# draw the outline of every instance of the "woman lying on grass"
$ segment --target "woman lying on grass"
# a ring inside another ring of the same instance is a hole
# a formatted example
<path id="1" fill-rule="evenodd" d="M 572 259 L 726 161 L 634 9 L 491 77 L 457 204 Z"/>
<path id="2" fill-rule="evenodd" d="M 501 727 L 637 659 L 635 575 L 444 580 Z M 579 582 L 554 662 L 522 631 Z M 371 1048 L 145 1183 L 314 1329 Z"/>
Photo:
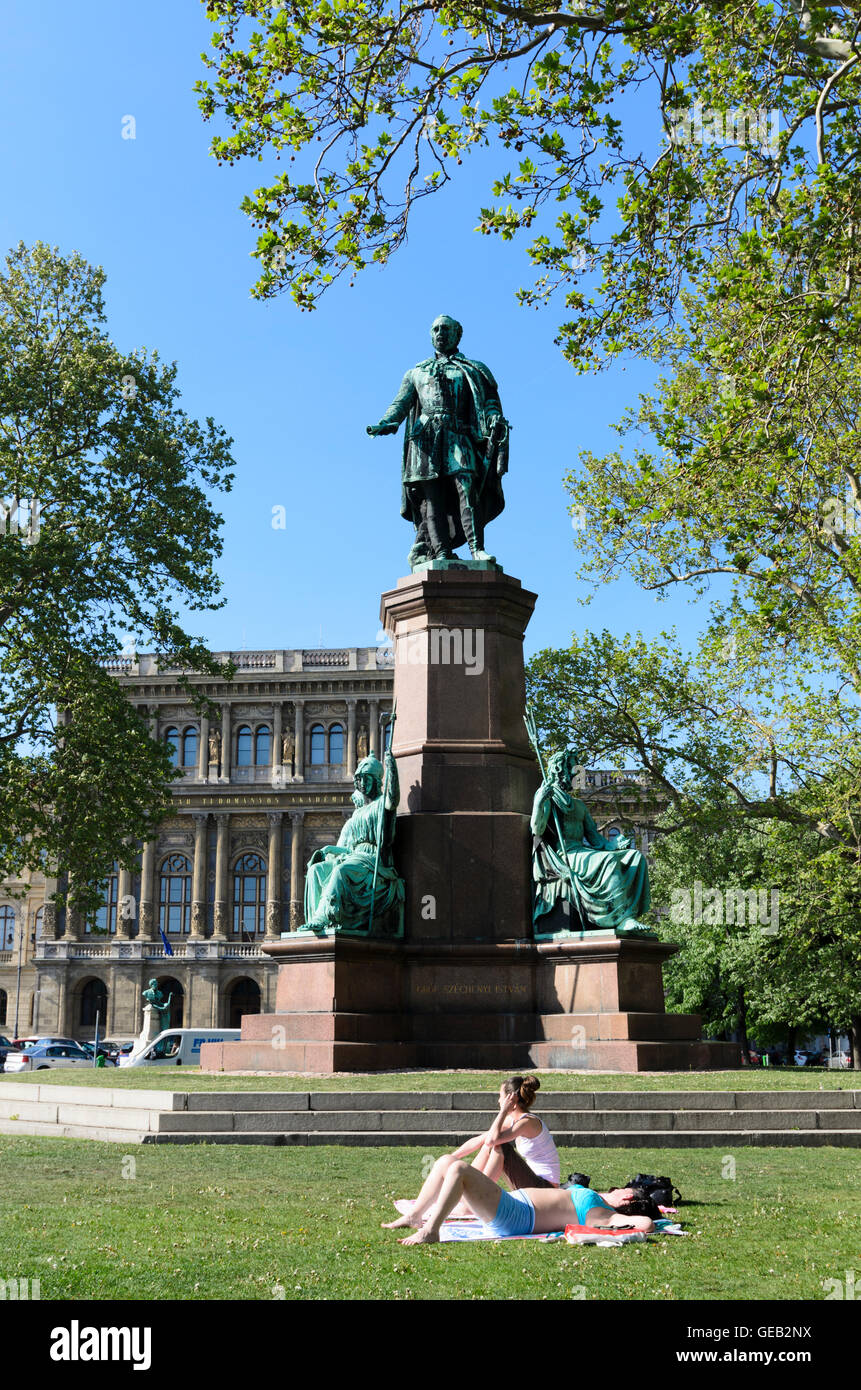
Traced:
<path id="1" fill-rule="evenodd" d="M 415 1227 L 415 1233 L 400 1242 L 408 1245 L 438 1242 L 441 1224 L 462 1199 L 476 1216 L 489 1227 L 494 1236 L 520 1236 L 562 1230 L 569 1224 L 611 1228 L 626 1227 L 645 1232 L 655 1230 L 653 1217 L 660 1215 L 656 1206 L 636 1188 L 613 1189 L 600 1195 L 585 1187 L 560 1188 L 556 1187 L 523 1188 L 513 1193 L 505 1192 L 487 1175 L 453 1155 L 445 1155 L 436 1162 L 410 1213 L 384 1225 L 388 1229 Z M 500 1117 L 514 1109 L 515 1097 L 510 1094 L 500 1106 Z"/>

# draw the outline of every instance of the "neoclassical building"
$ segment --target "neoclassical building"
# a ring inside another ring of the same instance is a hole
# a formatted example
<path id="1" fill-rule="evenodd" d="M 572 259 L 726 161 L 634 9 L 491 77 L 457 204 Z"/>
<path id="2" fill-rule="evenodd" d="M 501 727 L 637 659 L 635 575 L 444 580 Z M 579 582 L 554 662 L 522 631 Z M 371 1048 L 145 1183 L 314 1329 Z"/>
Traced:
<path id="1" fill-rule="evenodd" d="M 94 1035 L 97 1011 L 101 1036 L 132 1038 L 142 1026 L 141 992 L 153 976 L 173 998 L 171 1021 L 174 1026 L 238 1026 L 241 1014 L 273 1009 L 275 968 L 260 946 L 301 923 L 306 861 L 317 847 L 334 842 L 351 810 L 350 795 L 357 760 L 378 748 L 380 714 L 390 709 L 393 677 L 389 648 L 223 652 L 236 668 L 234 679 L 190 678 L 219 708 L 219 719 L 199 718 L 172 670 L 160 669 L 152 656 L 122 657 L 109 667 L 136 706 L 149 719 L 153 735 L 168 742 L 176 765 L 173 813 L 164 820 L 157 838 L 142 847 L 138 873 L 118 870 L 107 881 L 103 907 L 92 921 L 56 909 L 49 899 L 58 882 L 37 876 L 23 885 L 24 900 L 0 892 L 0 1032 L 24 1034 L 34 1031 L 86 1039 Z"/>
<path id="2" fill-rule="evenodd" d="M 172 998 L 171 1024 L 188 1027 L 239 1026 L 241 1014 L 274 1010 L 275 967 L 260 946 L 301 924 L 306 863 L 315 849 L 335 841 L 352 809 L 350 796 L 356 763 L 371 750 L 379 754 L 379 716 L 391 708 L 393 678 L 391 647 L 222 653 L 237 668 L 233 681 L 191 677 L 219 709 L 218 719 L 199 718 L 172 670 L 160 669 L 152 656 L 121 657 L 109 667 L 158 738 L 169 744 L 176 767 L 172 813 L 163 821 L 158 837 L 142 847 L 137 874 L 120 869 L 108 878 L 103 906 L 92 921 L 58 910 L 50 900 L 58 881 L 40 876 L 0 888 L 0 1034 L 54 1033 L 83 1040 L 93 1037 L 98 1013 L 100 1036 L 131 1038 L 141 1029 L 141 993 L 153 976 Z M 647 780 L 638 771 L 582 770 L 575 785 L 603 832 L 620 825 L 635 828 L 641 849 L 648 850 L 650 814 L 641 807 Z"/>

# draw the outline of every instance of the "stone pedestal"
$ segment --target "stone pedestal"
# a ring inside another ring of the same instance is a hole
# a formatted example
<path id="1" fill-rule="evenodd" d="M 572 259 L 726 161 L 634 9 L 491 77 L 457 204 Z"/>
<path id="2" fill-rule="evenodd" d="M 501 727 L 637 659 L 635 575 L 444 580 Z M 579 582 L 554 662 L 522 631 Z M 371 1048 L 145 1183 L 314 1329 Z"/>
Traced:
<path id="1" fill-rule="evenodd" d="M 523 639 L 536 597 L 498 569 L 414 573 L 382 597 L 381 616 L 394 644 L 397 717 L 393 745 L 402 790 L 393 857 L 406 885 L 404 936 L 399 942 L 351 937 L 289 937 L 262 948 L 280 962 L 275 1014 L 244 1017 L 240 1042 L 203 1045 L 200 1062 L 204 1070 L 371 1071 L 406 1068 L 491 1068 L 511 1072 L 528 1067 L 636 1071 L 739 1065 L 738 1047 L 700 1042 L 699 1018 L 665 1014 L 661 965 L 678 947 L 601 933 L 544 942 L 533 937 L 530 813 L 540 774 L 526 735 Z"/>
<path id="2" fill-rule="evenodd" d="M 486 943 L 390 943 L 341 938 L 283 940 L 265 948 L 280 964 L 274 1014 L 244 1017 L 240 1042 L 204 1045 L 201 1052 L 202 1069 L 309 1072 L 468 1068 L 510 1071 L 535 1068 L 629 1071 L 694 1069 L 738 1066 L 738 1048 L 733 1044 L 701 1042 L 699 1017 L 665 1014 L 661 964 L 679 948 L 667 943 L 592 937 L 564 943 L 508 942 Z"/>

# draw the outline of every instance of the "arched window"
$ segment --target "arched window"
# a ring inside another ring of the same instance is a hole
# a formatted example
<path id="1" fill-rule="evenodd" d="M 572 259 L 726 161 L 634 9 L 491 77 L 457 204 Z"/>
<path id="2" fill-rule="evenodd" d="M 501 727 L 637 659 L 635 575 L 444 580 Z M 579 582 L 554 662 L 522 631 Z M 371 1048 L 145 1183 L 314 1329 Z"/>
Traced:
<path id="1" fill-rule="evenodd" d="M 182 984 L 176 979 L 172 977 L 159 977 L 156 982 L 165 998 L 171 1000 L 168 1020 L 166 1027 L 173 1029 L 182 1028 L 184 1024 L 184 990 Z"/>
<path id="2" fill-rule="evenodd" d="M 34 921 L 35 927 L 35 941 L 42 940 L 44 928 L 44 906 L 37 910 Z"/>
<path id="3" fill-rule="evenodd" d="M 243 1015 L 256 1014 L 261 1013 L 261 996 L 260 989 L 256 982 L 248 978 L 241 978 L 232 982 L 227 995 L 227 1009 L 228 1021 L 226 1026 L 232 1028 L 240 1028 Z"/>
<path id="4" fill-rule="evenodd" d="M 106 882 L 102 906 L 97 910 L 92 919 L 88 920 L 85 927 L 85 931 L 97 935 L 105 936 L 115 934 L 117 922 L 118 886 L 118 873 L 113 873 Z"/>
<path id="5" fill-rule="evenodd" d="M 163 861 L 160 874 L 159 913 L 159 925 L 161 930 L 167 933 L 181 933 L 190 931 L 191 889 L 191 866 L 188 858 L 179 854 L 173 854 Z"/>
<path id="6" fill-rule="evenodd" d="M 236 751 L 236 766 L 250 766 L 252 758 L 252 732 L 250 726 L 242 726 L 237 730 Z"/>
<path id="7" fill-rule="evenodd" d="M 343 726 L 336 724 L 330 728 L 329 735 L 329 764 L 339 764 L 343 763 L 344 757 L 344 733 Z"/>
<path id="8" fill-rule="evenodd" d="M 8 951 L 14 949 L 15 937 L 15 909 L 10 906 L 2 906 L 0 910 L 0 950 Z"/>
<path id="9" fill-rule="evenodd" d="M 100 1027 L 103 1031 L 106 1025 L 108 992 L 105 983 L 101 980 L 94 978 L 86 982 L 80 993 L 80 1001 L 79 1024 L 83 1026 L 95 1026 L 97 1012 L 99 1016 Z"/>
<path id="10" fill-rule="evenodd" d="M 0 1024 L 6 1024 L 7 1020 L 7 1014 L 8 998 L 5 990 L 0 989 Z"/>
<path id="11" fill-rule="evenodd" d="M 266 870 L 264 861 L 259 854 L 246 853 L 234 865 L 233 932 L 238 935 L 253 937 L 265 932 Z"/>
<path id="12" fill-rule="evenodd" d="M 268 726 L 262 725 L 257 729 L 255 737 L 255 766 L 269 766 L 271 759 L 271 733 Z"/>
<path id="13" fill-rule="evenodd" d="M 392 727 L 390 720 L 385 726 L 383 737 L 383 751 L 390 749 L 391 744 Z"/>
<path id="14" fill-rule="evenodd" d="M 198 755 L 198 730 L 193 726 L 189 726 L 183 731 L 182 744 L 182 765 L 187 768 L 196 766 Z"/>
<path id="15" fill-rule="evenodd" d="M 310 761 L 312 765 L 321 765 L 325 763 L 325 731 L 322 724 L 313 725 L 310 731 Z"/>
<path id="16" fill-rule="evenodd" d="M 179 748 L 179 742 L 178 731 L 176 727 L 170 727 L 165 732 L 164 736 L 168 749 L 172 764 L 178 766 Z"/>

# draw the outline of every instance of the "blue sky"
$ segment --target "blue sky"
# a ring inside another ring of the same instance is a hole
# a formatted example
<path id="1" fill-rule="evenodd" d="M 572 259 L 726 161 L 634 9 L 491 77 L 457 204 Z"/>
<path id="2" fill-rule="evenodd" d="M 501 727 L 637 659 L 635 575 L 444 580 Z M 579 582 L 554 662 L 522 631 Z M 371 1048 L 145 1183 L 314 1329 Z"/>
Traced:
<path id="1" fill-rule="evenodd" d="M 579 606 L 574 537 L 562 480 L 582 449 L 602 452 L 617 442 L 610 425 L 650 379 L 636 362 L 593 379 L 575 375 L 552 342 L 561 307 L 539 312 L 519 309 L 514 292 L 530 275 L 524 251 L 472 231 L 490 192 L 478 166 L 463 165 L 464 183 L 419 207 L 407 246 L 384 269 L 365 272 L 351 289 L 341 282 L 312 314 L 300 314 L 289 298 L 262 303 L 252 300 L 254 228 L 237 207 L 257 179 L 253 167 L 219 168 L 207 151 L 212 131 L 200 118 L 193 89 L 211 32 L 197 0 L 152 0 L 136 6 L 109 0 L 6 0 L 0 68 L 0 248 L 42 239 L 104 266 L 109 330 L 120 347 L 146 346 L 179 363 L 183 408 L 196 417 L 211 415 L 233 435 L 237 472 L 233 493 L 218 501 L 225 520 L 221 573 L 227 604 L 215 614 L 193 615 L 190 625 L 216 649 L 373 644 L 378 632 L 379 595 L 405 573 L 412 528 L 399 517 L 400 436 L 370 440 L 364 430 L 390 404 L 405 368 L 429 354 L 429 323 L 444 311 L 465 324 L 462 349 L 492 367 L 513 432 L 505 511 L 486 536 L 505 569 L 540 596 L 527 636 L 527 652 L 568 643 L 573 629 L 657 632 L 675 622 L 688 640 L 705 615 L 679 596 L 660 604 L 625 581 L 604 588 L 588 610 Z M 272 508 L 286 506 L 287 530 L 272 529 Z M 136 139 L 122 139 L 123 117 L 135 117 Z"/>

